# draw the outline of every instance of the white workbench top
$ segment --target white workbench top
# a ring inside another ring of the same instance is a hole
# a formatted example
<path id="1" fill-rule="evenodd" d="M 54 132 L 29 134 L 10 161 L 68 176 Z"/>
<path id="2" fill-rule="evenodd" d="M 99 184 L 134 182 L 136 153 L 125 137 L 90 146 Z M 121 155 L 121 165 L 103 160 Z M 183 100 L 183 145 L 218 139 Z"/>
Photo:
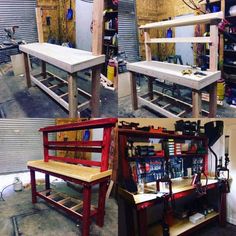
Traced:
<path id="1" fill-rule="evenodd" d="M 31 43 L 33 44 L 20 45 L 19 49 L 23 52 L 36 57 L 44 61 L 57 67 L 70 73 L 72 73 L 89 68 L 90 68 L 97 65 L 103 64 L 105 61 L 105 55 L 94 56 L 91 52 L 61 46 L 45 43 Z"/>
<path id="2" fill-rule="evenodd" d="M 203 71 L 201 72 L 207 75 L 205 76 L 201 76 L 199 77 L 195 75 L 182 75 L 182 71 L 187 69 L 191 69 L 191 67 L 190 66 L 180 65 L 169 63 L 154 61 L 142 61 L 140 62 L 130 63 L 127 65 L 127 69 L 132 72 L 141 74 L 156 78 L 161 80 L 165 80 L 170 82 L 182 85 L 193 89 L 200 90 L 205 87 L 215 82 L 221 78 L 221 72 L 219 71 L 213 72 L 207 71 Z"/>

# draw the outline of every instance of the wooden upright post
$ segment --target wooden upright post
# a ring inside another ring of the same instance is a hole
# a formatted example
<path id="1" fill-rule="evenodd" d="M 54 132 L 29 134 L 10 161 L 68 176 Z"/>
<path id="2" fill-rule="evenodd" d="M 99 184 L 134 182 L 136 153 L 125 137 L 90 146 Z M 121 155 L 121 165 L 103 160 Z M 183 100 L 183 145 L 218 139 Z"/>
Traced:
<path id="1" fill-rule="evenodd" d="M 38 7 L 36 9 L 36 21 L 37 25 L 38 39 L 39 43 L 43 43 L 44 41 L 43 29 L 43 25 L 41 13 L 41 9 L 42 8 Z"/>
<path id="2" fill-rule="evenodd" d="M 218 70 L 218 56 L 219 58 L 218 50 L 219 38 L 218 33 L 218 29 L 217 25 L 211 25 L 210 28 L 210 35 L 212 43 L 211 42 L 210 49 L 210 71 L 214 72 Z M 209 112 L 209 117 L 216 117 L 217 105 L 217 81 L 210 86 L 210 95 Z"/>
<path id="3" fill-rule="evenodd" d="M 145 49 L 146 57 L 146 61 L 151 61 L 152 59 L 151 47 L 149 43 L 148 43 L 150 40 L 150 35 L 148 30 L 147 29 L 144 33 L 145 41 Z"/>
<path id="4" fill-rule="evenodd" d="M 76 78 L 74 74 L 69 74 L 68 80 L 68 84 L 69 102 L 69 117 L 72 118 L 76 118 L 78 117 L 78 113 L 77 109 L 78 105 L 78 94 Z"/>
<path id="5" fill-rule="evenodd" d="M 102 54 L 103 46 L 103 40 L 104 24 L 103 26 L 104 19 L 103 15 L 104 7 L 104 0 L 94 0 L 93 7 L 93 30 L 92 47 L 92 51 L 93 55 L 97 56 Z"/>

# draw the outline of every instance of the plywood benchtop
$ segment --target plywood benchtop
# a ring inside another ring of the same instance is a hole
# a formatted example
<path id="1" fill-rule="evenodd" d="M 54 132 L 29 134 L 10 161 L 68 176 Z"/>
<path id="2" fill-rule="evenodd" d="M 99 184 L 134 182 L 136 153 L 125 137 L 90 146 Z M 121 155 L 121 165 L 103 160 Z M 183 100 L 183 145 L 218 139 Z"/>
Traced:
<path id="1" fill-rule="evenodd" d="M 20 45 L 19 49 L 23 52 L 36 57 L 46 62 L 66 71 L 72 73 L 80 71 L 98 65 L 105 63 L 105 55 L 93 56 L 92 52 L 76 49 L 45 43 L 31 43 L 33 44 Z"/>
<path id="2" fill-rule="evenodd" d="M 215 82 L 221 78 L 221 72 L 219 71 L 214 72 L 208 71 L 203 71 L 201 72 L 207 75 L 205 76 L 201 76 L 199 77 L 195 75 L 182 75 L 182 70 L 193 69 L 189 66 L 172 64 L 173 63 L 169 63 L 154 61 L 142 61 L 140 62 L 130 63 L 127 65 L 127 69 L 132 72 L 142 74 L 159 79 L 169 81 L 173 83 L 179 84 L 193 89 L 200 90 L 205 87 Z"/>
<path id="3" fill-rule="evenodd" d="M 85 181 L 86 182 L 90 182 L 106 177 L 110 176 L 112 173 L 111 169 L 103 172 L 100 172 L 100 168 L 87 167 L 71 164 L 64 163 L 55 161 L 44 162 L 44 160 L 37 160 L 35 161 L 29 161 L 27 164 L 28 168 L 35 168 L 44 171 L 46 171 L 62 175 L 79 180 Z"/>

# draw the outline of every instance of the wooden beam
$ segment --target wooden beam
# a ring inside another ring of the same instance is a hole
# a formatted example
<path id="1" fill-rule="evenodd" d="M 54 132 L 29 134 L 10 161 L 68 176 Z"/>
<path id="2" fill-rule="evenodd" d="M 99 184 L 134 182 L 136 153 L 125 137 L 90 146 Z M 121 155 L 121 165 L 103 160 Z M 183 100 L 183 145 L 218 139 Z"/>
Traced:
<path id="1" fill-rule="evenodd" d="M 203 15 L 193 16 L 191 19 L 187 18 L 181 19 L 176 19 L 167 21 L 163 21 L 159 22 L 151 23 L 141 26 L 140 29 L 162 28 L 177 27 L 181 26 L 185 26 L 199 24 L 205 23 L 206 24 L 213 22 L 217 20 L 222 20 L 224 16 L 223 12 L 219 12 L 215 13 L 211 13 Z"/>
<path id="2" fill-rule="evenodd" d="M 104 16 L 103 18 L 104 4 L 104 0 L 94 0 L 93 3 L 93 30 L 92 47 L 92 51 L 93 55 L 100 55 L 102 54 L 103 46 L 103 38 L 104 26 L 103 22 Z"/>
<path id="3" fill-rule="evenodd" d="M 151 38 L 150 40 L 150 36 L 149 31 L 145 31 L 144 33 L 145 43 L 145 49 L 146 57 L 146 61 L 151 61 L 152 59 L 152 55 L 151 48 L 148 42 L 150 42 Z"/>
<path id="4" fill-rule="evenodd" d="M 24 53 L 23 52 L 24 56 L 24 60 L 25 74 L 27 85 L 28 89 L 29 88 L 32 86 L 31 83 L 30 69 L 29 62 L 28 54 Z"/>
<path id="5" fill-rule="evenodd" d="M 75 74 L 69 74 L 68 81 L 68 85 L 69 101 L 69 117 L 72 118 L 77 118 L 78 116 L 77 108 L 78 104 L 78 95 L 76 79 Z"/>
<path id="6" fill-rule="evenodd" d="M 36 21 L 37 25 L 38 39 L 39 43 L 43 43 L 44 41 L 43 27 L 42 16 L 42 11 L 40 7 L 37 7 L 36 10 Z"/>
<path id="7" fill-rule="evenodd" d="M 212 43 L 210 46 L 210 71 L 214 72 L 217 71 L 218 67 L 218 47 L 219 41 L 218 30 L 218 26 L 216 25 L 211 25 L 210 28 L 210 36 Z"/>
<path id="8" fill-rule="evenodd" d="M 209 110 L 209 116 L 210 118 L 214 118 L 216 117 L 217 109 L 217 82 L 213 83 L 211 86 L 210 84 L 210 89 L 209 93 L 210 97 Z"/>
<path id="9" fill-rule="evenodd" d="M 192 106 L 193 112 L 192 117 L 195 118 L 200 118 L 202 116 L 201 112 L 202 114 L 201 105 L 201 91 L 193 90 L 192 93 L 192 102 L 193 108 Z"/>
<path id="10" fill-rule="evenodd" d="M 186 38 L 182 37 L 184 38 L 153 38 L 149 40 L 146 41 L 146 44 L 165 43 L 211 43 L 211 38 L 209 37 L 184 37 Z"/>
<path id="11" fill-rule="evenodd" d="M 46 79 L 47 74 L 46 71 L 46 62 L 42 60 L 41 62 L 42 64 L 42 74 L 41 72 L 43 79 Z"/>
<path id="12" fill-rule="evenodd" d="M 92 94 L 91 101 L 91 105 L 92 117 L 94 117 L 95 118 L 100 116 L 100 82 L 101 66 L 97 66 L 92 68 L 92 87 L 91 96 Z"/>
<path id="13" fill-rule="evenodd" d="M 133 110 L 137 110 L 138 108 L 138 101 L 137 92 L 137 88 L 136 81 L 134 73 L 130 72 L 129 73 L 130 82 L 131 88 L 131 94 L 132 106 Z"/>

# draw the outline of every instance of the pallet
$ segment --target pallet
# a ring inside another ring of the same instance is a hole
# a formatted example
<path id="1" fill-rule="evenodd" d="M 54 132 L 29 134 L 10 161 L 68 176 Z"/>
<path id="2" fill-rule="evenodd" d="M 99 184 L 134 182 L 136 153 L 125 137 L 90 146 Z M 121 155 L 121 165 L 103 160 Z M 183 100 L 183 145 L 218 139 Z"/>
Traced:
<path id="1" fill-rule="evenodd" d="M 172 97 L 158 91 L 154 90 L 153 91 L 153 99 L 149 99 L 150 95 L 151 94 L 147 93 L 141 96 L 138 96 L 138 102 L 139 104 L 147 107 L 154 111 L 159 113 L 167 117 L 174 118 L 186 117 L 184 115 L 188 114 L 188 113 L 192 112 L 192 107 L 194 106 L 188 103 Z M 179 113 L 175 114 L 169 109 L 174 107 L 180 109 Z M 205 110 L 202 110 L 202 114 L 205 116 L 209 116 L 209 112 Z M 162 102 L 165 104 L 161 105 L 161 103 Z"/>
<path id="2" fill-rule="evenodd" d="M 42 73 L 35 75 L 36 76 L 31 75 L 31 80 L 39 87 L 50 96 L 57 102 L 67 110 L 69 111 L 68 94 L 69 93 L 64 91 L 68 91 L 68 83 L 67 81 L 48 71 L 46 73 L 46 78 L 43 78 L 43 74 Z M 90 105 L 91 95 L 85 91 L 77 87 L 78 93 L 83 99 L 88 101 L 79 103 L 78 101 L 78 107 L 77 105 L 78 112 L 78 116 L 80 116 L 80 112 L 84 110 L 89 109 Z"/>

